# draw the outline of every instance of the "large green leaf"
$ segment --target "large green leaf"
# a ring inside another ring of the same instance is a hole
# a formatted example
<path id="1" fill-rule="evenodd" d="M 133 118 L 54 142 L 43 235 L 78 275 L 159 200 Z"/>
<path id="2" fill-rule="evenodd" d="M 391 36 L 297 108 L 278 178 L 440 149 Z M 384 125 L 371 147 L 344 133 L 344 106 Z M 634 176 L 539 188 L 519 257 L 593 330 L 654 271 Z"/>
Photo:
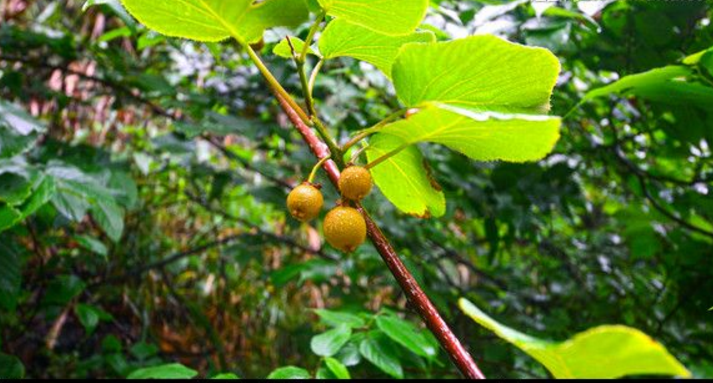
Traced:
<path id="1" fill-rule="evenodd" d="M 429 4 L 429 0 L 319 0 L 320 5 L 328 14 L 362 26 L 384 34 L 393 35 L 402 35 L 411 33 L 419 26 L 424 17 Z"/>
<path id="2" fill-rule="evenodd" d="M 380 132 L 398 137 L 408 144 L 427 142 L 442 144 L 475 160 L 484 161 L 503 160 L 513 162 L 535 161 L 541 159 L 551 151 L 559 137 L 560 118 L 540 115 L 506 114 L 495 112 L 479 112 L 443 105 L 431 105 L 408 118 L 386 126 Z"/>
<path id="3" fill-rule="evenodd" d="M 616 378 L 632 375 L 661 375 L 690 377 L 691 373 L 660 344 L 645 334 L 638 330 L 624 326 L 600 326 L 577 334 L 566 342 L 554 342 L 537 339 L 502 325 L 491 318 L 466 299 L 460 299 L 459 304 L 462 310 L 474 320 L 505 340 L 511 343 L 543 364 L 555 378 L 595 378 L 599 379 Z"/>
<path id="4" fill-rule="evenodd" d="M 380 331 L 372 331 L 367 336 L 360 344 L 359 349 L 361 355 L 374 365 L 386 373 L 393 377 L 403 379 L 403 368 L 392 347 L 387 338 Z"/>
<path id="5" fill-rule="evenodd" d="M 198 375 L 197 371 L 188 368 L 180 364 L 168 364 L 159 366 L 140 369 L 133 372 L 126 378 L 131 380 L 150 379 L 191 379 Z"/>
<path id="6" fill-rule="evenodd" d="M 399 209 L 412 214 L 430 213 L 435 216 L 442 215 L 445 209 L 444 204 L 438 205 L 438 199 L 442 199 L 442 194 L 427 187 L 428 179 L 418 165 L 418 152 L 409 145 L 425 142 L 442 144 L 475 160 L 523 162 L 540 160 L 551 151 L 559 137 L 560 118 L 544 115 L 549 109 L 549 100 L 560 69 L 558 60 L 547 49 L 523 47 L 492 36 L 482 35 L 443 43 L 409 44 L 402 47 L 393 66 L 392 74 L 397 94 L 405 105 L 417 109 L 406 118 L 376 129 L 380 134 L 370 139 L 369 162 L 395 149 L 408 147 L 411 153 L 397 155 L 371 169 L 376 183 L 384 193 Z M 401 168 L 404 163 L 409 165 L 405 173 Z"/>
<path id="7" fill-rule="evenodd" d="M 372 64 L 382 71 L 387 77 L 391 77 L 392 66 L 401 47 L 408 43 L 427 43 L 435 41 L 435 35 L 431 32 L 420 32 L 399 36 L 386 35 L 340 19 L 336 19 L 327 26 L 319 40 L 320 53 L 327 59 L 345 56 L 355 58 Z"/>
<path id="8" fill-rule="evenodd" d="M 435 358 L 437 350 L 437 345 L 432 344 L 424 335 L 416 329 L 414 325 L 409 322 L 394 316 L 386 316 L 382 315 L 377 317 L 376 321 L 378 328 L 384 332 L 388 337 L 406 348 L 416 354 L 428 358 Z"/>
<path id="9" fill-rule="evenodd" d="M 317 355 L 327 357 L 335 355 L 350 339 L 352 332 L 350 327 L 345 325 L 341 325 L 333 329 L 325 332 L 312 338 L 310 345 L 313 352 Z"/>
<path id="10" fill-rule="evenodd" d="M 417 107 L 429 102 L 455 105 L 478 111 L 494 111 L 512 113 L 543 113 L 549 110 L 549 100 L 560 69 L 559 61 L 551 52 L 542 48 L 533 48 L 511 43 L 494 36 L 480 35 L 448 42 L 425 44 L 408 44 L 402 48 L 393 67 L 393 78 L 398 96 L 408 107 Z"/>
<path id="11" fill-rule="evenodd" d="M 297 26 L 307 18 L 308 12 L 305 0 L 267 0 L 258 3 L 252 0 L 121 0 L 126 9 L 144 25 L 165 35 L 209 42 L 221 41 L 229 37 L 234 37 L 243 44 L 258 41 L 266 29 L 276 26 Z"/>
<path id="12" fill-rule="evenodd" d="M 13 243 L 6 237 L 0 235 L 0 310 L 14 311 L 17 304 L 17 298 L 20 291 L 21 281 L 21 264 L 20 253 Z"/>
<path id="13" fill-rule="evenodd" d="M 439 217 L 445 214 L 445 197 L 439 185 L 431 176 L 427 163 L 416 146 L 410 146 L 370 170 L 374 181 L 381 191 L 397 208 L 406 213 L 421 217 L 426 217 L 430 216 Z M 404 146 L 406 142 L 401 138 L 386 134 L 377 134 L 370 139 L 370 144 L 367 154 L 368 161 L 372 161 Z"/>

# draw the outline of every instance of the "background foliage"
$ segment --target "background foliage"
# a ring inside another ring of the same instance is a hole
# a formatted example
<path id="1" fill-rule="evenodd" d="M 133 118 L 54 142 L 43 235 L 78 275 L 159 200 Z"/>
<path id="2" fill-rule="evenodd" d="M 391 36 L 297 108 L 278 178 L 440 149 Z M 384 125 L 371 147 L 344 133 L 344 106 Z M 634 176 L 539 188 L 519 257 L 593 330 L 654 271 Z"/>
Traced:
<path id="1" fill-rule="evenodd" d="M 300 225 L 285 214 L 286 191 L 306 177 L 315 160 L 285 119 L 243 51 L 235 43 L 197 43 L 164 38 L 135 23 L 115 1 L 98 1 L 84 12 L 80 1 L 1 0 L 0 9 L 0 376 L 63 377 L 142 377 L 157 372 L 140 368 L 163 365 L 161 373 L 187 377 L 232 373 L 241 377 L 285 376 L 351 377 L 456 377 L 457 373 L 413 314 L 375 250 L 366 245 L 349 257 L 323 246 L 318 226 Z M 538 3 L 523 1 L 433 1 L 426 20 L 441 39 L 493 32 L 514 41 L 552 49 L 563 67 L 554 95 L 552 114 L 565 117 L 559 144 L 543 162 L 522 164 L 482 163 L 435 145 L 422 146 L 448 200 L 444 216 L 425 220 L 402 214 L 380 195 L 365 201 L 410 268 L 489 377 L 543 377 L 549 373 L 533 359 L 477 325 L 457 308 L 458 298 L 465 297 L 500 322 L 542 339 L 563 340 L 598 325 L 621 324 L 636 328 L 658 340 L 697 377 L 713 377 L 712 313 L 713 270 L 713 155 L 713 50 L 710 2 L 625 1 Z M 314 89 L 323 117 L 341 138 L 377 122 L 399 106 L 387 79 L 375 68 L 347 57 L 329 61 Z M 290 61 L 268 54 L 290 30 L 279 28 L 268 31 L 260 45 L 271 68 L 295 95 L 300 84 Z M 325 186 L 326 201 L 337 200 L 336 192 Z M 308 24 L 296 28 L 300 37 L 307 35 Z"/>

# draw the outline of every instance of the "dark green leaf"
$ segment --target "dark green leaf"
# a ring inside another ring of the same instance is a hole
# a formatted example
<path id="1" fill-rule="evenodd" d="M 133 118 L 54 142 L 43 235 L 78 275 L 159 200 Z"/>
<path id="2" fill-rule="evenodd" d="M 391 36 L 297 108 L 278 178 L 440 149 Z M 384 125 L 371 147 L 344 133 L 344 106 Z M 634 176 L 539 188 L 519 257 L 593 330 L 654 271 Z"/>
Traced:
<path id="1" fill-rule="evenodd" d="M 404 377 L 402 366 L 394 351 L 386 337 L 381 332 L 372 331 L 368 335 L 361 343 L 359 349 L 362 356 L 384 372 L 395 378 L 401 379 Z"/>
<path id="2" fill-rule="evenodd" d="M 0 379 L 8 380 L 9 379 L 20 379 L 24 378 L 25 373 L 25 369 L 23 365 L 19 359 L 13 356 L 0 353 Z"/>
<path id="3" fill-rule="evenodd" d="M 17 298 L 20 291 L 21 281 L 21 261 L 19 252 L 13 242 L 8 238 L 4 236 L 0 236 L 0 309 L 11 311 L 15 310 L 17 303 Z"/>

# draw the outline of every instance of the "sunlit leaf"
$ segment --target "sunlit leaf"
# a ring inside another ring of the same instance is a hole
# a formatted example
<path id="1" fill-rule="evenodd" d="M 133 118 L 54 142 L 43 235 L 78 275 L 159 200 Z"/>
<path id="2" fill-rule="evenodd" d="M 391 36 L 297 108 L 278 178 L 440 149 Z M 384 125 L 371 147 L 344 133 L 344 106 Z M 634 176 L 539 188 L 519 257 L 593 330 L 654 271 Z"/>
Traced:
<path id="1" fill-rule="evenodd" d="M 164 35 L 211 42 L 220 41 L 232 36 L 242 43 L 251 43 L 259 40 L 266 29 L 276 26 L 297 26 L 307 18 L 307 6 L 303 0 L 268 0 L 257 3 L 252 0 L 121 0 L 126 9 L 144 25 Z"/>
<path id="2" fill-rule="evenodd" d="M 428 0 L 354 0 L 319 0 L 320 5 L 328 14 L 382 33 L 392 35 L 403 35 L 413 32 L 419 25 L 424 17 L 429 4 Z"/>
<path id="3" fill-rule="evenodd" d="M 294 47 L 295 54 L 299 56 L 303 50 L 305 45 L 304 41 L 296 37 L 289 37 L 289 42 L 287 38 L 282 39 L 278 45 L 277 44 L 273 50 L 273 53 L 278 56 L 289 59 L 293 59 L 293 54 L 292 50 Z M 308 50 L 308 54 L 317 55 L 317 53 L 310 47 Z"/>
<path id="4" fill-rule="evenodd" d="M 339 379 L 351 379 L 350 374 L 346 366 L 345 366 L 339 361 L 330 357 L 325 358 L 325 363 L 329 370 Z"/>
<path id="5" fill-rule="evenodd" d="M 600 326 L 577 334 L 565 342 L 554 342 L 541 340 L 516 331 L 495 321 L 467 300 L 460 299 L 459 304 L 462 310 L 474 320 L 505 340 L 511 343 L 543 364 L 555 378 L 569 379 L 576 378 L 586 378 L 603 379 L 618 378 L 630 375 L 661 375 L 690 377 L 691 373 L 659 343 L 640 331 L 626 326 Z"/>
<path id="6" fill-rule="evenodd" d="M 319 41 L 319 48 L 322 55 L 328 59 L 345 56 L 355 58 L 372 64 L 382 71 L 387 77 L 391 76 L 392 66 L 401 47 L 406 44 L 419 42 L 426 43 L 435 41 L 435 35 L 431 32 L 420 32 L 399 36 L 386 35 L 340 19 L 334 19 L 325 29 Z"/>
<path id="7" fill-rule="evenodd" d="M 707 110 L 713 110 L 713 87 L 684 80 L 693 74 L 693 70 L 685 66 L 668 66 L 662 68 L 658 68 L 642 73 L 626 76 L 611 84 L 589 91 L 581 101 L 583 103 L 592 99 L 609 95 L 635 96 L 654 101 L 675 105 L 694 105 Z"/>
<path id="8" fill-rule="evenodd" d="M 439 217 L 445 214 L 445 197 L 440 187 L 429 171 L 428 165 L 416 146 L 408 146 L 408 147 L 370 170 L 374 181 L 381 191 L 397 208 L 406 213 L 421 217 Z M 367 151 L 367 157 L 370 162 L 408 144 L 403 139 L 387 134 L 377 134 L 370 139 L 370 145 Z"/>
<path id="9" fill-rule="evenodd" d="M 424 142 L 438 143 L 464 154 L 472 159 L 482 161 L 493 161 L 500 160 L 515 162 L 535 161 L 541 159 L 552 150 L 559 137 L 560 118 L 538 115 L 514 114 L 506 114 L 494 112 L 477 112 L 445 105 L 432 105 L 405 119 L 389 125 L 379 131 L 400 138 L 406 143 L 413 144 Z"/>
<path id="10" fill-rule="evenodd" d="M 401 49 L 393 68 L 393 78 L 398 96 L 409 108 L 429 103 L 437 103 L 465 107 L 471 110 L 511 113 L 543 113 L 549 110 L 550 97 L 561 67 L 556 57 L 546 49 L 529 47 L 512 43 L 491 35 L 480 35 L 452 41 L 427 44 L 408 44 Z"/>

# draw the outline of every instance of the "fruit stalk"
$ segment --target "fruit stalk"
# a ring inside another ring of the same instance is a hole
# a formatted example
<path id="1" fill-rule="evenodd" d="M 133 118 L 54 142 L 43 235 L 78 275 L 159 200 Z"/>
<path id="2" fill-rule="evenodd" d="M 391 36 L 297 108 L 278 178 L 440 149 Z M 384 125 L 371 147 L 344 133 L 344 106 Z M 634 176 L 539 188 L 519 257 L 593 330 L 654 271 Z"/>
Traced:
<path id="1" fill-rule="evenodd" d="M 443 319 L 433 304 L 401 260 L 389 241 L 361 205 L 357 202 L 356 207 L 364 216 L 367 226 L 367 234 L 403 290 L 408 299 L 432 333 L 434 334 L 453 362 L 465 377 L 471 379 L 486 379 L 469 353 L 463 346 Z M 328 148 L 301 119 L 300 115 L 282 95 L 276 92 L 276 96 L 281 107 L 317 158 L 322 159 L 330 155 Z M 323 167 L 334 186 L 338 189 L 340 171 L 335 162 L 330 160 L 324 163 Z"/>

